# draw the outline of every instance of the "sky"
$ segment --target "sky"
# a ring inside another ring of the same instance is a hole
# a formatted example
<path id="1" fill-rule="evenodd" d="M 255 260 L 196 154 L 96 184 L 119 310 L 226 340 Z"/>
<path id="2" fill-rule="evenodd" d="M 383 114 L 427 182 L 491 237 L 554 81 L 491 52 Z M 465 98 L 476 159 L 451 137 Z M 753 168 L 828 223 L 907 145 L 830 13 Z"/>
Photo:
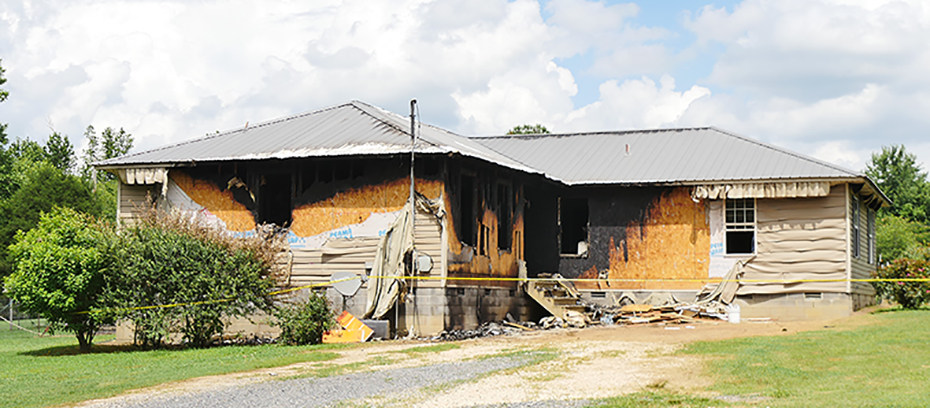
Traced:
<path id="1" fill-rule="evenodd" d="M 632 2 L 572 0 L 330 0 L 296 1 L 245 0 L 11 1 L 0 3 L 0 64 L 5 70 L 9 100 L 0 104 L 0 123 L 8 123 L 9 138 L 44 141 L 53 130 L 66 134 L 80 153 L 84 146 L 83 132 L 87 126 L 125 128 L 134 138 L 137 152 L 288 115 L 360 100 L 406 116 L 410 99 L 417 98 L 422 121 L 468 136 L 503 134 L 515 125 L 541 123 L 554 133 L 588 131 L 714 126 L 859 171 L 881 147 L 901 143 L 924 164 L 930 155 L 930 1 L 756 0 L 714 2 L 673 0 Z"/>

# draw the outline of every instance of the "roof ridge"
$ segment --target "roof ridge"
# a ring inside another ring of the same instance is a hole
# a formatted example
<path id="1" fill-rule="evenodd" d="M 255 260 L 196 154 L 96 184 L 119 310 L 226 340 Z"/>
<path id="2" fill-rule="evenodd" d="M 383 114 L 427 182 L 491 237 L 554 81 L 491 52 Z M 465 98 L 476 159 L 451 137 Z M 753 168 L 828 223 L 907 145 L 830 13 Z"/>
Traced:
<path id="1" fill-rule="evenodd" d="M 555 133 L 529 134 L 515 134 L 505 135 L 483 136 L 466 136 L 470 139 L 476 140 L 487 139 L 530 139 L 556 137 L 585 136 L 608 135 L 620 135 L 642 133 L 677 132 L 692 130 L 706 130 L 714 128 L 706 126 L 704 127 L 659 128 L 651 129 L 638 129 L 616 130 L 585 132 Z"/>
<path id="2" fill-rule="evenodd" d="M 375 120 L 384 124 L 400 132 L 406 134 L 409 138 L 410 132 L 381 117 L 370 111 L 376 109 L 378 113 L 386 115 L 388 114 L 395 115 L 399 118 L 404 118 L 403 116 L 376 106 L 358 100 L 354 100 L 349 103 Z M 430 145 L 438 147 L 441 146 L 437 143 L 429 140 L 422 139 L 422 131 L 419 140 Z M 427 124 L 426 126 L 441 130 L 443 129 Z M 417 121 L 418 125 L 423 125 L 423 121 Z"/>
<path id="3" fill-rule="evenodd" d="M 128 154 L 91 163 L 93 165 L 100 164 L 104 164 L 109 161 L 118 158 L 123 159 L 174 148 L 186 145 L 227 136 L 238 132 L 242 132 L 249 129 L 262 127 L 324 112 L 325 111 L 334 110 L 347 105 L 352 105 L 352 103 L 343 103 L 309 111 L 303 112 L 283 117 L 261 122 L 255 125 L 241 128 L 227 130 L 216 134 L 208 134 L 204 136 L 184 141 L 153 149 Z"/>
<path id="4" fill-rule="evenodd" d="M 844 172 L 857 177 L 864 177 L 865 175 L 853 170 L 824 161 L 796 152 L 789 150 L 751 138 L 714 126 L 708 128 L 728 136 L 736 138 L 740 140 L 783 153 L 793 157 L 837 170 L 837 171 Z"/>

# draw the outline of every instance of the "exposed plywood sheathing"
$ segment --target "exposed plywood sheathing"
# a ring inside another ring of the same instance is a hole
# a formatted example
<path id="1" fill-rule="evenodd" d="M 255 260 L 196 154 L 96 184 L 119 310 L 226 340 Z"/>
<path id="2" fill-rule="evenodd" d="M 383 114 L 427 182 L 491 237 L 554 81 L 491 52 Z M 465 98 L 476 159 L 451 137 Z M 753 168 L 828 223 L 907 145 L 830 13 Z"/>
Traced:
<path id="1" fill-rule="evenodd" d="M 844 184 L 832 187 L 830 195 L 820 198 L 760 199 L 756 200 L 757 242 L 756 257 L 743 268 L 745 272 L 738 295 L 802 292 L 846 292 L 846 218 L 847 210 Z M 807 279 L 839 279 L 839 282 L 798 282 Z M 751 282 L 747 280 L 766 280 L 775 282 Z"/>
<path id="2" fill-rule="evenodd" d="M 300 237 L 309 237 L 365 221 L 373 213 L 386 213 L 398 211 L 403 208 L 410 195 L 410 184 L 409 179 L 399 179 L 389 182 L 350 189 L 337 193 L 332 197 L 299 207 L 293 210 L 291 232 Z M 416 184 L 417 191 L 430 199 L 436 199 L 442 195 L 443 185 L 441 181 L 433 180 L 417 179 Z"/>
<path id="3" fill-rule="evenodd" d="M 626 228 L 626 241 L 616 242 L 612 236 L 610 242 L 609 269 L 606 276 L 611 279 L 707 279 L 710 247 L 710 232 L 704 204 L 693 201 L 687 188 L 677 188 L 656 198 L 649 207 L 643 222 L 632 221 Z M 700 289 L 705 281 L 691 282 L 654 282 L 610 282 L 610 289 L 661 290 Z M 580 276 L 585 279 L 603 277 L 603 272 L 593 267 Z M 582 288 L 609 288 L 605 285 L 587 282 L 578 284 Z"/>
<path id="4" fill-rule="evenodd" d="M 193 178 L 182 171 L 174 170 L 169 173 L 170 179 L 176 183 L 192 200 L 220 219 L 225 223 L 228 230 L 238 232 L 254 230 L 256 226 L 253 214 L 243 205 L 235 200 L 231 191 L 222 189 L 212 182 Z"/>

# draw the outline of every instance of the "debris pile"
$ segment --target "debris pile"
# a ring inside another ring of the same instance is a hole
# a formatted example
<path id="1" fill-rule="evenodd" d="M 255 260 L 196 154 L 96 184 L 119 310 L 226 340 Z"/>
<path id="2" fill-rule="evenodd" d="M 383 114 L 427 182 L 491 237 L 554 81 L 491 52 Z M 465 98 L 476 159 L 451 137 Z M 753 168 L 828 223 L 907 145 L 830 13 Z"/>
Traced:
<path id="1" fill-rule="evenodd" d="M 526 322 L 514 323 L 513 322 L 486 322 L 482 324 L 477 328 L 472 330 L 456 330 L 442 331 L 437 335 L 428 339 L 432 341 L 454 341 L 482 337 L 489 337 L 519 333 L 525 330 L 534 330 L 537 325 L 533 322 Z"/>

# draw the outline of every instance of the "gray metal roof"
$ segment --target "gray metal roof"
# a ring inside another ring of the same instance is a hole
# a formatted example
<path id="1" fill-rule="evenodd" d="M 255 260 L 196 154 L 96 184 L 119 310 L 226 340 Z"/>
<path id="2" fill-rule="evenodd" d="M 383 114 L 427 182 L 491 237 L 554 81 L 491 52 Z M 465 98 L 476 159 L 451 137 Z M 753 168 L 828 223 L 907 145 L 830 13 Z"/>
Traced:
<path id="1" fill-rule="evenodd" d="M 542 135 L 514 135 L 491 137 L 464 137 L 434 126 L 419 124 L 417 154 L 457 153 L 528 173 L 537 173 L 568 185 L 678 183 L 799 179 L 864 179 L 874 188 L 874 183 L 863 174 L 712 127 Z M 358 101 L 290 116 L 184 142 L 157 149 L 127 155 L 95 163 L 100 168 L 159 166 L 216 161 L 277 159 L 338 156 L 405 154 L 410 150 L 409 119 Z"/>
<path id="2" fill-rule="evenodd" d="M 127 155 L 94 163 L 95 166 L 106 168 L 219 161 L 277 159 L 355 155 L 378 155 L 410 153 L 409 119 L 358 101 L 290 116 L 184 142 L 157 149 Z M 416 153 L 434 154 L 455 153 L 484 160 L 526 172 L 538 172 L 473 140 L 430 125 L 419 124 Z"/>
<path id="3" fill-rule="evenodd" d="M 478 142 L 544 173 L 550 178 L 569 185 L 602 184 L 612 183 L 631 184 L 755 180 L 865 178 L 860 173 L 712 127 L 564 134 L 524 135 L 472 138 Z"/>

